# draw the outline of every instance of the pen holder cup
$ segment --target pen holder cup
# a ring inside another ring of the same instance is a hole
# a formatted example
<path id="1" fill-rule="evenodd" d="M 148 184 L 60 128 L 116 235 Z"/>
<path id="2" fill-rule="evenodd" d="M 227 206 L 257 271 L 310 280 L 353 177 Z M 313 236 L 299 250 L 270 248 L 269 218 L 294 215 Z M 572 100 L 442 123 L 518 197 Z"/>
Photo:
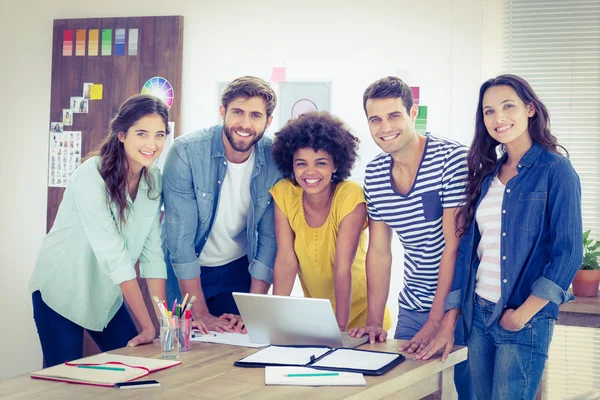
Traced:
<path id="1" fill-rule="evenodd" d="M 180 346 L 179 341 L 179 318 L 175 317 L 162 317 L 159 319 L 160 329 L 160 334 L 161 354 L 163 359 L 178 359 L 179 357 Z"/>
<path id="2" fill-rule="evenodd" d="M 181 318 L 179 320 L 179 334 L 180 352 L 190 351 L 191 328 L 191 319 Z"/>

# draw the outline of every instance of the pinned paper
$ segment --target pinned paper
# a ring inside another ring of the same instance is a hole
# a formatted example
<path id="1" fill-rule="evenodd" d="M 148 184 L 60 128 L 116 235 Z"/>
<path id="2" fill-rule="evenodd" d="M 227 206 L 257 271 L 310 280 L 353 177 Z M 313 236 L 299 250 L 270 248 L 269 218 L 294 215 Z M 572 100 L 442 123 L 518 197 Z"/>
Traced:
<path id="1" fill-rule="evenodd" d="M 74 30 L 70 29 L 68 30 L 64 30 L 63 37 L 63 56 L 72 56 L 73 46 L 73 31 Z"/>
<path id="2" fill-rule="evenodd" d="M 138 52 L 138 42 L 139 30 L 137 29 L 129 29 L 128 53 L 129 56 L 137 56 Z"/>
<path id="3" fill-rule="evenodd" d="M 101 52 L 102 56 L 110 56 L 112 53 L 112 29 L 102 29 L 102 41 Z"/>
<path id="4" fill-rule="evenodd" d="M 103 96 L 103 84 L 94 84 L 91 86 L 90 93 L 90 100 L 102 100 Z"/>
<path id="5" fill-rule="evenodd" d="M 76 31 L 76 48 L 75 55 L 78 56 L 85 56 L 86 42 L 86 30 L 84 29 L 79 29 L 77 30 Z"/>
<path id="6" fill-rule="evenodd" d="M 125 29 L 115 29 L 115 55 L 118 56 L 124 56 L 125 54 Z"/>
<path id="7" fill-rule="evenodd" d="M 98 56 L 99 29 L 91 29 L 89 30 L 88 39 L 88 56 Z"/>
<path id="8" fill-rule="evenodd" d="M 68 181 L 73 173 L 81 162 L 81 153 L 82 133 L 79 131 L 66 131 L 58 132 L 50 131 L 49 162 L 49 167 L 48 186 L 53 187 L 66 187 Z"/>
<path id="9" fill-rule="evenodd" d="M 284 67 L 273 67 L 271 79 L 270 78 L 271 82 L 285 82 L 286 80 L 286 68 Z"/>
<path id="10" fill-rule="evenodd" d="M 83 86 L 83 97 L 86 99 L 90 99 L 91 89 L 91 87 L 95 84 L 91 83 L 84 83 Z"/>
<path id="11" fill-rule="evenodd" d="M 420 95 L 420 87 L 411 87 L 412 95 L 413 93 L 414 104 L 419 105 Z"/>
<path id="12" fill-rule="evenodd" d="M 66 126 L 72 126 L 72 113 L 71 109 L 64 109 L 62 110 L 63 116 L 63 125 Z"/>

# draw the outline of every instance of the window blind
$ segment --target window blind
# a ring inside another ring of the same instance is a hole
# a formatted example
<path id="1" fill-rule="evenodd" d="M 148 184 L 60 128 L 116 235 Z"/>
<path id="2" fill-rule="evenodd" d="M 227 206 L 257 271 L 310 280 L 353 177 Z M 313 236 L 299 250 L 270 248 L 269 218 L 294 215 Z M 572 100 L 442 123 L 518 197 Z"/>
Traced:
<path id="1" fill-rule="evenodd" d="M 483 37 L 484 50 L 483 67 L 484 78 L 488 79 L 501 73 L 512 73 L 522 77 L 528 81 L 549 110 L 552 132 L 569 152 L 571 162 L 581 178 L 583 220 L 584 230 L 592 229 L 592 236 L 600 239 L 600 70 L 600 0 L 484 0 Z"/>

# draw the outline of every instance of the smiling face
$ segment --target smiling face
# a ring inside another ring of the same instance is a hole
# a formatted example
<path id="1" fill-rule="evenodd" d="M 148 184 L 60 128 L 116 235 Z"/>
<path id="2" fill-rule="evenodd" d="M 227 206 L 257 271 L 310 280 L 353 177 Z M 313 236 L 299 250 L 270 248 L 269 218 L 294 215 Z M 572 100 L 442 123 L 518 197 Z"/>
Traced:
<path id="1" fill-rule="evenodd" d="M 370 132 L 376 144 L 385 152 L 392 155 L 402 151 L 410 142 L 416 138 L 416 133 L 414 126 L 417 115 L 417 108 L 414 104 L 409 111 L 407 110 L 401 98 L 371 98 L 366 101 L 365 105 L 369 126 Z"/>
<path id="2" fill-rule="evenodd" d="M 497 141 L 503 144 L 507 144 L 515 141 L 526 140 L 530 141 L 530 135 L 528 130 L 529 118 L 533 116 L 535 112 L 534 108 L 530 105 L 525 104 L 519 97 L 516 92 L 512 87 L 504 85 L 490 87 L 483 95 L 482 108 L 484 122 L 489 135 Z"/>
<path id="3" fill-rule="evenodd" d="M 293 160 L 293 168 L 295 179 L 305 192 L 311 194 L 316 194 L 330 189 L 333 174 L 336 170 L 332 156 L 322 149 L 316 152 L 311 148 L 301 148 L 294 153 Z"/>
<path id="4" fill-rule="evenodd" d="M 138 120 L 125 132 L 118 132 L 118 139 L 123 143 L 125 152 L 132 171 L 137 172 L 141 171 L 142 167 L 149 168 L 152 164 L 161 153 L 164 146 L 166 133 L 166 127 L 163 118 L 157 114 L 151 114 L 143 117 Z"/>
<path id="5" fill-rule="evenodd" d="M 223 106 L 220 107 L 220 114 L 224 121 L 223 132 L 227 139 L 227 143 L 224 142 L 226 150 L 231 149 L 236 152 L 243 153 L 249 152 L 252 148 L 263 136 L 266 129 L 270 124 L 272 120 L 272 116 L 267 118 L 265 101 L 260 97 L 249 97 L 251 98 L 238 97 L 229 103 L 227 109 Z"/>

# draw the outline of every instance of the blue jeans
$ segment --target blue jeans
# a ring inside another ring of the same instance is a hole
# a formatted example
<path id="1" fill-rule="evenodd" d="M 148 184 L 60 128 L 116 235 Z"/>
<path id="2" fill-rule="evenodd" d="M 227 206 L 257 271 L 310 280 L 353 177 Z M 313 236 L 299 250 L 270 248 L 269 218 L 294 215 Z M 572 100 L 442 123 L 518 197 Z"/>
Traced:
<path id="1" fill-rule="evenodd" d="M 83 357 L 83 340 L 84 328 L 78 325 L 54 311 L 43 301 L 40 291 L 35 291 L 32 296 L 34 320 L 36 325 L 44 357 L 45 367 L 49 367 L 78 359 Z M 124 303 L 103 331 L 86 330 L 103 353 L 126 346 L 131 339 L 138 335 L 137 329 Z"/>
<path id="2" fill-rule="evenodd" d="M 494 310 L 495 304 L 475 295 L 473 322 L 473 326 L 468 339 L 469 351 L 469 358 L 475 391 L 479 399 L 490 399 L 495 400 L 534 399 L 541 380 L 554 328 L 555 320 L 549 317 L 535 316 L 519 331 L 511 331 L 504 329 L 498 322 L 490 328 L 486 328 L 486 324 Z"/>
<path id="3" fill-rule="evenodd" d="M 399 308 L 398 319 L 394 339 L 410 340 L 416 335 L 427 321 L 429 316 L 429 312 L 418 312 Z M 455 364 L 454 377 L 455 386 L 460 400 L 476 400 L 469 367 L 469 359 L 456 365 Z M 460 345 L 465 345 L 460 338 L 463 338 L 462 329 L 463 331 L 462 315 L 458 321 L 455 333 L 455 344 Z M 469 357 L 470 359 L 470 349 L 469 351 Z"/>
<path id="4" fill-rule="evenodd" d="M 249 292 L 251 283 L 251 276 L 248 270 L 249 264 L 247 257 L 244 256 L 240 258 L 222 266 L 214 267 L 201 267 L 201 271 L 200 280 L 206 303 L 210 314 L 214 316 L 220 316 L 225 313 L 240 314 L 231 292 Z M 168 304 L 173 304 L 175 299 L 183 299 L 173 268 L 169 265 L 167 268 L 167 284 L 166 284 Z"/>

